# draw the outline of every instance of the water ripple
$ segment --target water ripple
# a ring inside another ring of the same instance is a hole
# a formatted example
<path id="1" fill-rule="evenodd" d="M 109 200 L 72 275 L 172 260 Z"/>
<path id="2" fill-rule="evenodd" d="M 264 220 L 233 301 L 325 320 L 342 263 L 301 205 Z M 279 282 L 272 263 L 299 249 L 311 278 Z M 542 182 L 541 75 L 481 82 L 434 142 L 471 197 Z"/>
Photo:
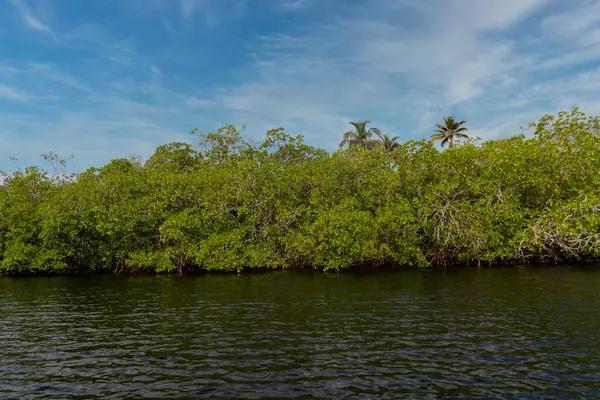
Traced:
<path id="1" fill-rule="evenodd" d="M 534 398 L 545 399 L 600 398 L 600 274 L 595 270 L 563 267 L 547 269 L 462 270 L 431 273 L 408 271 L 361 276 L 352 274 L 330 275 L 298 273 L 278 273 L 245 276 L 155 277 L 120 278 L 110 277 L 74 278 L 0 279 L 0 398 L 39 399 L 71 398 L 92 399 L 152 398 L 341 399 L 447 398 Z"/>

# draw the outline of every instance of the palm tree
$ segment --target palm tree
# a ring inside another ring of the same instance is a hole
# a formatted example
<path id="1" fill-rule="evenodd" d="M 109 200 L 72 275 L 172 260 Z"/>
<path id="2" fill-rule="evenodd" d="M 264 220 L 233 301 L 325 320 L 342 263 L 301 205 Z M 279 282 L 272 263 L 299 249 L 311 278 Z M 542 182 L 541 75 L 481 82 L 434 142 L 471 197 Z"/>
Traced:
<path id="1" fill-rule="evenodd" d="M 443 148 L 447 142 L 451 149 L 454 145 L 455 138 L 469 138 L 469 136 L 463 132 L 467 131 L 469 129 L 463 125 L 467 122 L 463 120 L 461 121 L 456 121 L 455 117 L 449 116 L 444 118 L 444 125 L 436 124 L 436 134 L 432 135 L 430 139 L 432 141 L 442 140 L 441 145 Z"/>
<path id="2" fill-rule="evenodd" d="M 371 149 L 376 146 L 377 141 L 371 140 L 374 134 L 378 136 L 380 135 L 381 131 L 377 128 L 372 127 L 367 129 L 367 125 L 371 122 L 367 120 L 367 121 L 350 122 L 351 125 L 353 125 L 354 129 L 346 132 L 344 134 L 342 142 L 340 143 L 340 147 L 344 147 L 346 144 L 350 147 L 358 146 L 367 149 Z"/>
<path id="3" fill-rule="evenodd" d="M 391 137 L 386 134 L 387 135 L 378 135 L 380 139 L 377 143 L 379 148 L 384 151 L 389 153 L 401 145 L 398 142 L 399 136 L 397 136 Z"/>

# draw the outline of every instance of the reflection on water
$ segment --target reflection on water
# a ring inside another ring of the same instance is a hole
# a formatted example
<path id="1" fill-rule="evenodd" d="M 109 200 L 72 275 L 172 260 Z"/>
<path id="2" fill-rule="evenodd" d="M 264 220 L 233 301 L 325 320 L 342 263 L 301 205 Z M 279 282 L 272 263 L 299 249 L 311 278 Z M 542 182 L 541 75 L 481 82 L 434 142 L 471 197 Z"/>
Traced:
<path id="1" fill-rule="evenodd" d="M 117 277 L 0 279 L 0 398 L 157 398 L 279 398 L 318 399 L 455 397 L 460 398 L 600 398 L 600 273 L 598 267 L 580 268 L 564 267 L 436 271 L 403 271 L 368 274 L 324 274 L 280 272 L 242 276 L 226 275 L 187 277 Z"/>

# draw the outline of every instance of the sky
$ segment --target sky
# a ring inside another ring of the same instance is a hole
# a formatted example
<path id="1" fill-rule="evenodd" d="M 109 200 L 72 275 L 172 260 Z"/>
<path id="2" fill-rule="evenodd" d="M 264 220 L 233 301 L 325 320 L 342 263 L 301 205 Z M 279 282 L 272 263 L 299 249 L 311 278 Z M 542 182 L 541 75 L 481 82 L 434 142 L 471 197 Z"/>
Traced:
<path id="1" fill-rule="evenodd" d="M 369 120 L 385 132 L 405 140 L 429 137 L 444 114 L 467 120 L 471 135 L 491 139 L 509 136 L 543 115 L 576 106 L 591 114 L 600 114 L 600 1 L 594 0 L 59 0 L 0 0 L 0 169 L 9 170 L 40 161 L 40 154 L 53 150 L 64 156 L 75 155 L 73 168 L 80 170 L 107 163 L 110 159 L 135 155 L 147 158 L 158 144 L 191 140 L 190 130 L 213 131 L 224 124 L 247 125 L 246 135 L 259 140 L 267 129 L 280 126 L 295 134 L 303 134 L 307 143 L 334 151 L 350 121 Z"/>

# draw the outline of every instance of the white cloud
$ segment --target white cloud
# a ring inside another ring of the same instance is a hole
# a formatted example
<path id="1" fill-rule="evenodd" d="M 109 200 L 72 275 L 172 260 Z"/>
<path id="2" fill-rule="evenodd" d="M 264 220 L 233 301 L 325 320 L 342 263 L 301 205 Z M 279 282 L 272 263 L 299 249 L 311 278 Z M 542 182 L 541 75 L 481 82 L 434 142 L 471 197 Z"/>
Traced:
<path id="1" fill-rule="evenodd" d="M 181 13 L 183 18 L 188 18 L 192 16 L 194 11 L 196 7 L 197 0 L 181 0 L 180 3 Z"/>
<path id="2" fill-rule="evenodd" d="M 569 8 L 565 12 L 549 15 L 542 20 L 540 25 L 545 37 L 549 39 L 553 38 L 561 40 L 567 40 L 575 38 L 578 42 L 586 42 L 590 40 L 589 33 L 596 31 L 597 25 L 600 20 L 600 2 L 596 1 L 592 1 L 580 0 L 578 6 Z M 592 38 L 596 44 L 597 36 Z"/>
<path id="3" fill-rule="evenodd" d="M 43 80 L 54 82 L 66 86 L 78 89 L 87 92 L 91 92 L 90 88 L 73 75 L 54 65 L 34 62 L 27 62 L 12 65 L 0 64 L 0 78 L 4 75 L 17 76 L 24 76 L 28 81 Z"/>
<path id="4" fill-rule="evenodd" d="M 468 121 L 470 133 L 489 139 L 509 135 L 544 113 L 578 105 L 597 111 L 600 75 L 595 64 L 600 58 L 600 37 L 597 16 L 598 2 L 581 0 L 578 7 L 561 7 L 560 0 L 511 0 L 501 1 L 459 0 L 368 0 L 341 8 L 329 0 L 273 0 L 267 4 L 284 18 L 303 13 L 319 13 L 320 20 L 294 24 L 280 33 L 247 38 L 248 64 L 227 67 L 237 83 L 203 84 L 172 72 L 177 69 L 164 61 L 192 56 L 167 52 L 163 57 L 145 56 L 135 51 L 138 37 L 116 37 L 97 24 L 87 23 L 61 37 L 66 45 L 117 61 L 102 69 L 102 79 L 88 71 L 69 70 L 48 63 L 0 64 L 0 98 L 39 106 L 36 114 L 1 114 L 0 139 L 9 145 L 0 148 L 0 156 L 34 154 L 53 148 L 63 154 L 76 153 L 79 169 L 134 152 L 147 157 L 157 144 L 190 138 L 186 135 L 193 126 L 207 131 L 227 123 L 248 124 L 250 133 L 257 136 L 273 126 L 284 126 L 293 132 L 304 134 L 310 144 L 335 149 L 350 120 L 371 119 L 375 125 L 405 140 L 430 136 L 433 124 L 449 113 Z M 157 25 L 182 17 L 166 34 L 186 39 L 215 24 L 243 16 L 246 8 L 258 2 L 231 0 L 217 3 L 207 0 L 132 0 L 122 6 L 155 17 Z M 31 86 L 16 85 L 12 78 L 29 73 L 41 82 L 52 82 L 80 90 L 73 95 L 71 108 L 32 102 Z M 23 139 L 19 132 L 40 132 L 40 136 Z M 189 25 L 202 26 L 191 31 Z M 42 137 L 43 132 L 57 133 Z"/>
<path id="5" fill-rule="evenodd" d="M 285 10 L 290 11 L 297 10 L 306 7 L 308 2 L 307 0 L 282 0 L 280 4 L 280 7 Z"/>
<path id="6" fill-rule="evenodd" d="M 4 85 L 0 85 L 0 99 L 18 101 L 23 101 L 30 100 L 31 96 L 17 89 Z"/>
<path id="7" fill-rule="evenodd" d="M 75 155 L 74 167 L 80 171 L 92 165 L 99 166 L 113 158 L 137 155 L 147 158 L 160 143 L 190 140 L 189 131 L 199 123 L 203 123 L 202 128 L 214 129 L 218 126 L 211 117 L 210 112 L 213 103 L 209 100 L 196 96 L 177 94 L 151 81 L 146 88 L 143 100 L 132 100 L 127 93 L 112 89 L 93 91 L 67 107 L 33 101 L 42 98 L 0 84 L 0 100 L 5 97 L 11 101 L 20 101 L 35 109 L 32 115 L 28 109 L 17 112 L 0 111 L 0 143 L 0 165 L 9 165 L 8 158 L 15 155 L 23 166 L 39 162 L 39 155 L 52 149 L 62 156 Z"/>
<path id="8" fill-rule="evenodd" d="M 32 9 L 25 3 L 21 0 L 10 0 L 19 16 L 26 26 L 34 30 L 43 32 L 52 33 L 51 29 L 37 18 L 33 13 Z"/>
<path id="9" fill-rule="evenodd" d="M 4 143 L 0 151 L 0 160 L 4 165 L 10 156 L 16 156 L 25 165 L 39 162 L 39 155 L 52 149 L 62 156 L 75 155 L 75 166 L 79 171 L 92 165 L 99 166 L 108 160 L 117 157 L 127 157 L 133 154 L 148 157 L 156 146 L 165 142 L 187 140 L 189 129 L 183 129 L 180 125 L 191 126 L 192 122 L 185 112 L 174 108 L 168 110 L 161 106 L 153 107 L 148 105 L 120 99 L 102 98 L 79 110 L 62 110 L 55 112 L 51 109 L 39 113 L 35 119 L 28 117 L 28 114 L 0 113 L 0 119 L 4 122 L 0 128 L 0 140 Z M 28 131 L 27 137 L 21 134 Z M 49 131 L 52 135 L 44 135 Z M 175 122 L 182 121 L 182 125 Z"/>
<path id="10" fill-rule="evenodd" d="M 150 67 L 150 73 L 153 79 L 156 80 L 160 79 L 162 75 L 162 73 L 161 69 L 157 66 L 153 64 Z"/>
<path id="11" fill-rule="evenodd" d="M 0 100 L 4 100 L 20 102 L 24 102 L 34 100 L 40 100 L 44 99 L 48 100 L 57 99 L 57 96 L 36 95 L 32 94 L 21 89 L 5 85 L 0 83 Z"/>
<path id="12" fill-rule="evenodd" d="M 288 127 L 306 134 L 311 143 L 332 146 L 350 119 L 371 119 L 405 138 L 428 136 L 435 121 L 445 114 L 458 114 L 469 121 L 472 130 L 487 139 L 516 133 L 521 126 L 545 113 L 579 104 L 592 104 L 589 100 L 596 97 L 596 71 L 578 73 L 564 70 L 557 74 L 554 69 L 580 65 L 600 59 L 600 34 L 595 36 L 598 2 L 587 1 L 573 16 L 573 8 L 556 11 L 557 1 L 543 0 L 517 0 L 490 2 L 469 0 L 403 1 L 370 0 L 363 6 L 348 7 L 332 17 L 330 23 L 296 29 L 297 34 L 279 34 L 258 38 L 249 48 L 255 59 L 255 77 L 238 86 L 223 88 L 217 99 L 235 120 L 263 124 L 267 121 L 286 123 Z M 548 35 L 548 19 L 540 24 L 540 17 L 549 11 L 560 24 L 569 24 L 570 37 Z M 579 19 L 578 14 L 595 16 Z"/>
<path id="13" fill-rule="evenodd" d="M 300 35 L 280 34 L 258 38 L 249 48 L 255 57 L 256 79 L 234 87 L 223 88 L 217 98 L 236 120 L 259 124 L 266 121 L 286 123 L 291 129 L 300 130 L 312 143 L 326 144 L 331 150 L 339 139 L 335 132 L 342 132 L 350 119 L 375 119 L 378 125 L 388 127 L 405 138 L 421 135 L 442 115 L 456 105 L 479 97 L 498 88 L 503 89 L 519 81 L 511 78 L 529 59 L 517 56 L 517 45 L 508 40 L 492 40 L 487 33 L 508 29 L 545 5 L 547 1 L 529 0 L 513 0 L 500 3 L 459 0 L 394 2 L 381 0 L 371 0 L 361 7 L 348 8 L 332 18 L 330 23 L 305 28 Z M 400 128 L 405 124 L 417 126 L 418 132 L 407 132 Z"/>
<path id="14" fill-rule="evenodd" d="M 172 0 L 155 0 L 158 5 L 158 9 L 163 9 L 171 7 L 175 3 L 178 4 L 181 18 L 185 20 L 191 20 L 201 15 L 207 27 L 211 28 L 219 24 L 222 20 L 235 19 L 241 17 L 244 13 L 246 9 L 248 0 L 221 0 L 217 2 L 210 0 L 180 0 L 176 3 Z"/>
<path id="15" fill-rule="evenodd" d="M 195 96 L 185 96 L 184 99 L 184 104 L 191 109 L 203 109 L 212 108 L 214 109 L 217 105 L 214 100 L 199 98 Z"/>

